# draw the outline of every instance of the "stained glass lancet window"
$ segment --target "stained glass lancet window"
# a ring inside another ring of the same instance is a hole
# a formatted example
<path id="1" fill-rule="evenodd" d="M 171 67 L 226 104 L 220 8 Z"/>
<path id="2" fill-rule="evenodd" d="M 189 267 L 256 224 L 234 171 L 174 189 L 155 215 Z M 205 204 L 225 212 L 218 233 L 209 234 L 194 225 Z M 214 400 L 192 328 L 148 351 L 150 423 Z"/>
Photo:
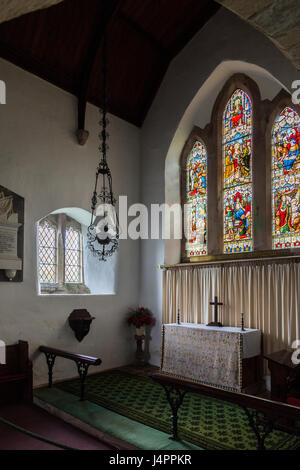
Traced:
<path id="1" fill-rule="evenodd" d="M 188 157 L 186 169 L 187 171 L 186 189 L 187 193 L 187 205 L 186 210 L 187 218 L 186 222 L 187 240 L 186 247 L 187 257 L 206 255 L 207 253 L 207 153 L 206 148 L 202 142 L 196 141 Z"/>
<path id="2" fill-rule="evenodd" d="M 252 222 L 252 194 L 253 190 L 252 185 L 252 105 L 250 97 L 242 89 L 237 89 L 232 95 L 227 104 L 223 117 L 223 133 L 222 137 L 223 149 L 223 187 L 224 253 L 236 253 L 252 251 L 253 247 Z"/>
<path id="3" fill-rule="evenodd" d="M 299 148 L 300 142 L 300 119 L 298 114 L 290 107 L 286 107 L 277 118 L 273 127 L 272 138 L 272 202 L 273 222 L 272 226 L 273 242 L 273 249 L 281 249 L 293 247 L 300 247 L 300 152 Z"/>
<path id="4" fill-rule="evenodd" d="M 81 246 L 81 235 L 79 231 L 73 229 L 73 227 L 69 227 L 65 233 L 65 283 L 81 283 L 82 272 L 81 261 L 82 257 Z"/>
<path id="5" fill-rule="evenodd" d="M 47 221 L 39 225 L 39 275 L 40 283 L 49 284 L 53 284 L 56 282 L 57 252 L 57 235 L 56 228 L 52 227 Z"/>

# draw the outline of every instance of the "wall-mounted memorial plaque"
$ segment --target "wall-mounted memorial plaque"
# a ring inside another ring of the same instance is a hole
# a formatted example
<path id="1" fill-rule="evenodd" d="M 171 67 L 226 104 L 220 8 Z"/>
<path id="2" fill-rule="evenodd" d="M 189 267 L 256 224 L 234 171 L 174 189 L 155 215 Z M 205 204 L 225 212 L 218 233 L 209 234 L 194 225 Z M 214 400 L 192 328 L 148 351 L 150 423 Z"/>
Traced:
<path id="1" fill-rule="evenodd" d="M 0 187 L 0 282 L 21 282 L 23 278 L 24 224 L 24 198 L 16 194 L 1 186 Z"/>

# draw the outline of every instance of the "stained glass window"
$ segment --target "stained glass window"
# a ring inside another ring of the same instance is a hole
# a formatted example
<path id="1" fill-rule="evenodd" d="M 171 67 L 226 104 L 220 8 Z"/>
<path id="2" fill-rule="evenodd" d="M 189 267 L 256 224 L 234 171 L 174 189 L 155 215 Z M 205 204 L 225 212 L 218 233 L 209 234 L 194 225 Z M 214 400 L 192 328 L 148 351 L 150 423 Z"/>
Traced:
<path id="1" fill-rule="evenodd" d="M 56 229 L 47 222 L 42 223 L 44 224 L 39 225 L 39 271 L 40 283 L 52 284 L 56 282 L 56 271 L 57 248 L 56 233 Z"/>
<path id="2" fill-rule="evenodd" d="M 79 232 L 70 227 L 66 229 L 65 236 L 65 283 L 81 283 L 81 236 Z"/>
<path id="3" fill-rule="evenodd" d="M 207 253 L 207 153 L 206 148 L 202 142 L 196 141 L 191 151 L 187 160 L 187 178 L 186 182 L 187 200 L 187 220 L 186 218 L 187 225 L 186 230 L 187 236 L 186 251 L 188 257 L 206 255 Z"/>
<path id="4" fill-rule="evenodd" d="M 237 89 L 232 95 L 227 104 L 223 117 L 223 133 L 222 137 L 223 149 L 223 187 L 224 253 L 233 253 L 248 252 L 253 250 L 252 218 L 252 107 L 250 97 L 242 89 Z"/>
<path id="5" fill-rule="evenodd" d="M 300 142 L 300 121 L 299 116 L 291 107 L 286 107 L 277 118 L 273 127 L 272 138 L 272 209 L 273 215 L 272 219 L 273 249 L 281 249 L 295 247 L 300 247 L 300 152 L 299 148 Z"/>

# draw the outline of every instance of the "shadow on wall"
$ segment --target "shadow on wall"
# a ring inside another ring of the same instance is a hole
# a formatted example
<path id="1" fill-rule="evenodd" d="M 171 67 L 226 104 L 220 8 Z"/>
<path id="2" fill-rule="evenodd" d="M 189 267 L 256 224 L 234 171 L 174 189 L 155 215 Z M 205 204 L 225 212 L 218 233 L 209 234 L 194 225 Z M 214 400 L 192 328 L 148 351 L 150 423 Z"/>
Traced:
<path id="1" fill-rule="evenodd" d="M 105 262 L 99 260 L 88 248 L 87 240 L 88 227 L 91 222 L 91 213 L 83 209 L 74 207 L 59 209 L 50 213 L 37 222 L 37 287 L 39 295 L 115 295 L 116 289 L 118 262 L 118 253 L 115 254 Z M 41 229 L 46 221 L 48 225 L 42 234 Z"/>

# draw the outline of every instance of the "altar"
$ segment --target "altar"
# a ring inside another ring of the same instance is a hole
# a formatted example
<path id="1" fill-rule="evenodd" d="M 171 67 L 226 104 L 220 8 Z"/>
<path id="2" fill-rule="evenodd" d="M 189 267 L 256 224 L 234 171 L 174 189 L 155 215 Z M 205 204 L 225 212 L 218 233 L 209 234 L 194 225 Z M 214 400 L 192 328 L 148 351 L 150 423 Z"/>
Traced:
<path id="1" fill-rule="evenodd" d="M 261 346 L 261 334 L 259 329 L 245 329 L 230 327 L 218 327 L 199 324 L 184 323 L 178 324 L 174 323 L 162 325 L 162 346 L 161 369 L 163 373 L 230 390 L 240 391 L 258 382 L 260 378 Z"/>

